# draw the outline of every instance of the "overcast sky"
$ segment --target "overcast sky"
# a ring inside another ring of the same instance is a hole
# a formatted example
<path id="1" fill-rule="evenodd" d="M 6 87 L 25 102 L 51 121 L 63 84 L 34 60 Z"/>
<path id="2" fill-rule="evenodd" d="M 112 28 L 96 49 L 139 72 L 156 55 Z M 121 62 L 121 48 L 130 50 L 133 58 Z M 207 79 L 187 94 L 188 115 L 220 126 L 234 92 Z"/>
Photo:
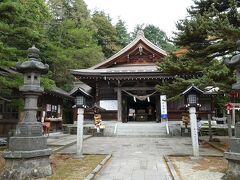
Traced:
<path id="1" fill-rule="evenodd" d="M 135 25 L 144 23 L 145 24 L 152 24 L 159 27 L 161 29 L 166 32 L 168 36 L 172 36 L 172 31 L 176 30 L 175 24 L 179 19 L 183 19 L 187 15 L 186 8 L 190 7 L 193 3 L 192 0 L 84 0 L 88 6 L 91 11 L 96 10 L 102 10 L 106 13 L 110 15 L 114 24 L 116 23 L 119 16 L 124 22 L 125 20 L 129 33 L 134 29 Z"/>

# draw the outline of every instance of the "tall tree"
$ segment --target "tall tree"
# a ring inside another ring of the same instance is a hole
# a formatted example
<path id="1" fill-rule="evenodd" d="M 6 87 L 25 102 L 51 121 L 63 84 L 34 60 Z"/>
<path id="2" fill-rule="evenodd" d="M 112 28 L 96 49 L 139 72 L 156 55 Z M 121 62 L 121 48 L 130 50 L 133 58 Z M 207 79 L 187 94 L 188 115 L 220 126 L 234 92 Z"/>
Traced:
<path id="1" fill-rule="evenodd" d="M 144 33 L 146 38 L 152 42 L 157 46 L 169 52 L 173 50 L 174 50 L 174 48 L 173 44 L 171 44 L 165 32 L 160 29 L 160 28 L 150 24 L 145 26 L 144 24 L 140 24 L 142 25 L 137 25 L 134 30 L 132 34 L 132 38 L 135 38 L 139 30 L 143 30 Z"/>
<path id="2" fill-rule="evenodd" d="M 48 4 L 51 8 L 51 11 L 53 15 L 53 19 L 52 20 L 48 27 L 47 35 L 48 39 L 47 45 L 45 51 L 45 55 L 46 61 L 50 64 L 50 68 L 52 72 L 51 77 L 55 80 L 57 85 L 67 90 L 69 90 L 73 81 L 73 78 L 70 74 L 69 69 L 78 68 L 87 68 L 99 62 L 103 57 L 101 47 L 97 45 L 93 37 L 95 32 L 93 26 L 90 15 L 88 11 L 85 3 L 81 0 L 60 0 L 62 1 L 49 0 Z M 61 13 L 59 13 L 59 7 L 66 7 L 61 9 Z M 58 14 L 63 14 L 60 19 Z"/>
<path id="3" fill-rule="evenodd" d="M 114 26 L 112 25 L 110 17 L 106 15 L 103 11 L 95 11 L 93 14 L 92 19 L 96 28 L 95 38 L 100 46 L 101 46 L 105 57 L 108 58 L 119 50 L 120 50 L 120 48 L 117 43 L 118 43 L 117 32 Z"/>
<path id="4" fill-rule="evenodd" d="M 45 4 L 43 0 L 27 0 L 21 1 L 3 0 L 0 4 L 0 68 L 7 68 L 14 67 L 17 61 L 21 61 L 26 60 L 27 55 L 26 52 L 27 49 L 34 44 L 38 47 L 42 47 L 42 41 L 43 37 L 44 27 L 50 16 L 49 17 L 48 9 Z M 11 89 L 11 88 L 18 87 L 21 82 L 21 79 L 18 74 L 11 76 L 0 76 L 0 90 L 1 92 L 4 88 L 4 92 Z M 7 79 L 10 78 L 11 80 Z"/>
<path id="5" fill-rule="evenodd" d="M 47 4 L 53 16 L 54 20 L 60 22 L 65 20 L 66 19 L 70 19 L 75 22 L 75 24 L 79 27 L 86 27 L 93 28 L 93 24 L 91 20 L 90 13 L 85 2 L 82 0 L 48 0 Z"/>
<path id="6" fill-rule="evenodd" d="M 178 32 L 175 33 L 174 43 L 181 49 L 185 50 L 183 54 L 173 53 L 165 60 L 165 63 L 160 64 L 160 69 L 173 75 L 190 74 L 194 74 L 197 72 L 201 72 L 203 76 L 186 79 L 178 77 L 171 83 L 167 83 L 164 85 L 158 86 L 158 89 L 163 92 L 174 96 L 181 92 L 188 85 L 193 83 L 201 88 L 208 86 L 215 86 L 227 91 L 230 89 L 233 82 L 233 76 L 231 71 L 224 65 L 223 60 L 232 56 L 236 51 L 235 43 L 240 37 L 240 14 L 238 10 L 240 6 L 240 2 L 236 0 L 195 0 L 193 6 L 188 10 L 189 16 L 185 19 L 178 22 L 177 25 Z"/>
<path id="7" fill-rule="evenodd" d="M 118 43 L 121 47 L 125 47 L 130 41 L 130 35 L 127 31 L 126 25 L 125 22 L 120 19 L 119 19 L 115 27 L 116 27 L 118 42 Z"/>

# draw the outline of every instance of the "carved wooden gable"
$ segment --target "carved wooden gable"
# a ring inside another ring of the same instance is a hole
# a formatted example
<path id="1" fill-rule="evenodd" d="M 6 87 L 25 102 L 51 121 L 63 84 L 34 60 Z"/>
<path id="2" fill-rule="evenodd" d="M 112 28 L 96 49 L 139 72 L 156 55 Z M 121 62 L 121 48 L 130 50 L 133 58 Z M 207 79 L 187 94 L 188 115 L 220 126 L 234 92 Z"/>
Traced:
<path id="1" fill-rule="evenodd" d="M 162 59 L 167 55 L 165 51 L 155 45 L 145 38 L 145 37 L 142 31 L 140 31 L 135 39 L 129 44 L 124 48 L 114 55 L 105 61 L 91 68 L 94 69 L 108 68 L 111 67 L 124 65 L 131 64 L 143 64 L 143 65 L 156 63 L 157 62 L 161 62 Z"/>

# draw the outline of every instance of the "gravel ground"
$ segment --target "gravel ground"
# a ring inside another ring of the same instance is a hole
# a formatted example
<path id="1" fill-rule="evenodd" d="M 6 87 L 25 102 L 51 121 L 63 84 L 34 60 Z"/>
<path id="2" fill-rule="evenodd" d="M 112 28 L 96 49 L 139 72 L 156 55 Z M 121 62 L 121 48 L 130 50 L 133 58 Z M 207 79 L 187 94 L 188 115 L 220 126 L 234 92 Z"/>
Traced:
<path id="1" fill-rule="evenodd" d="M 227 165 L 227 161 L 225 160 L 221 157 L 204 157 L 198 160 L 193 160 L 188 156 L 186 157 L 170 157 L 171 160 L 181 180 L 221 180 L 221 178 L 224 174 L 225 169 L 226 171 Z"/>

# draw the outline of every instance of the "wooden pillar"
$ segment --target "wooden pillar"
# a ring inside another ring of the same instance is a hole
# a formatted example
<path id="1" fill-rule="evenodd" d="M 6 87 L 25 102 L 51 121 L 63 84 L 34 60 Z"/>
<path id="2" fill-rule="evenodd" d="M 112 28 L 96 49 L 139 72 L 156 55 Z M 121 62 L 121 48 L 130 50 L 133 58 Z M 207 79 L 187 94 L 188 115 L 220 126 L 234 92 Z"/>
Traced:
<path id="1" fill-rule="evenodd" d="M 126 97 L 122 95 L 122 122 L 125 122 L 125 124 L 128 120 L 128 111 L 127 98 Z"/>
<path id="2" fill-rule="evenodd" d="M 100 101 L 99 92 L 99 84 L 97 80 L 96 82 L 95 95 L 95 104 L 96 102 L 99 106 L 100 105 Z"/>
<path id="3" fill-rule="evenodd" d="M 155 98 L 156 96 L 156 122 L 159 122 L 160 120 L 160 95 L 156 95 Z"/>
<path id="4" fill-rule="evenodd" d="M 117 93 L 118 107 L 118 119 L 117 119 L 119 122 L 122 121 L 122 94 L 121 89 L 119 86 L 117 89 Z"/>

